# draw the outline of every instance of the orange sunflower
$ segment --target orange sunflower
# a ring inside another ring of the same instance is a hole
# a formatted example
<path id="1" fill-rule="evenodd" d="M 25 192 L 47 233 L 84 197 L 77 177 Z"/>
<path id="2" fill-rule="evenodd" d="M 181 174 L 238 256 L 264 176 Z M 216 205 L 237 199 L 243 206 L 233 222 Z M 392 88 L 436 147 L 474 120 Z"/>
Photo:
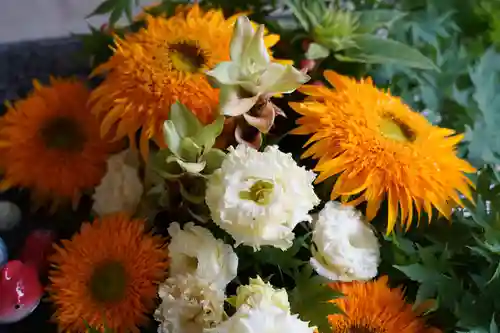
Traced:
<path id="1" fill-rule="evenodd" d="M 161 128 L 168 115 L 171 105 L 178 100 L 188 107 L 205 124 L 212 122 L 217 114 L 219 92 L 209 84 L 204 72 L 215 67 L 219 63 L 230 59 L 229 48 L 237 15 L 226 20 L 221 10 L 204 11 L 197 4 L 188 7 L 183 6 L 178 9 L 176 14 L 170 18 L 147 16 L 145 28 L 122 39 L 116 37 L 114 54 L 107 62 L 96 68 L 93 74 L 108 74 L 102 84 L 92 93 L 91 102 L 93 112 L 103 119 L 101 130 L 102 135 L 112 131 L 116 139 L 128 136 L 135 147 L 134 135 L 142 127 L 139 147 L 144 158 L 148 156 L 148 140 L 152 138 L 161 146 L 163 142 Z M 268 34 L 265 38 L 266 46 L 270 47 L 278 42 L 280 36 Z"/>
<path id="2" fill-rule="evenodd" d="M 337 74 L 331 71 L 325 71 L 325 77 L 337 89 L 333 90 L 324 86 L 306 85 L 299 89 L 303 93 L 310 96 L 303 102 L 290 104 L 295 111 L 303 116 L 297 120 L 298 127 L 291 133 L 303 135 L 312 135 L 306 144 L 307 150 L 303 153 L 302 158 L 311 157 L 318 160 L 315 170 L 319 172 L 317 183 L 335 175 L 339 175 L 331 193 L 331 200 L 341 197 L 342 201 L 355 205 L 367 200 L 366 218 L 371 221 L 376 215 L 383 200 L 388 197 L 388 232 L 392 231 L 400 214 L 401 223 L 409 228 L 413 219 L 414 207 L 420 216 L 422 210 L 428 213 L 431 221 L 433 206 L 445 217 L 450 217 L 452 207 L 456 204 L 462 205 L 458 191 L 472 201 L 470 189 L 473 185 L 463 172 L 470 173 L 476 171 L 470 164 L 456 156 L 455 145 L 462 140 L 463 135 L 455 135 L 453 130 L 433 126 L 421 115 L 413 111 L 398 98 L 377 89 L 369 79 L 358 81 Z"/>
<path id="3" fill-rule="evenodd" d="M 167 267 L 168 254 L 164 246 L 164 241 L 159 237 L 144 233 L 144 220 L 131 220 L 126 214 L 114 214 L 93 222 L 83 224 L 79 233 L 70 240 L 62 240 L 62 246 L 56 246 L 56 253 L 49 259 L 54 267 L 49 274 L 50 280 L 49 292 L 52 300 L 57 308 L 54 317 L 62 331 L 85 332 L 85 322 L 94 327 L 102 328 L 104 323 L 111 330 L 117 332 L 139 332 L 138 326 L 147 320 L 146 313 L 154 308 L 158 282 L 163 281 Z"/>
<path id="4" fill-rule="evenodd" d="M 51 86 L 43 86 L 35 80 L 35 91 L 28 97 L 13 104 L 7 104 L 7 112 L 0 120 L 0 168 L 4 174 L 0 185 L 2 190 L 17 186 L 30 189 L 36 203 L 41 204 L 51 200 L 53 210 L 64 200 L 72 200 L 75 207 L 78 203 L 82 192 L 97 185 L 106 171 L 106 159 L 111 148 L 99 135 L 99 123 L 86 106 L 90 93 L 82 82 L 71 80 L 51 79 Z"/>
<path id="5" fill-rule="evenodd" d="M 403 292 L 401 288 L 390 289 L 387 284 L 388 280 L 387 277 L 382 277 L 375 281 L 365 282 L 350 282 L 334 283 L 329 286 L 342 293 L 343 297 L 330 301 L 336 304 L 345 314 L 339 314 L 329 315 L 328 320 L 334 331 L 338 333 L 383 333 L 441 333 L 439 329 L 426 326 L 424 320 L 419 317 L 419 314 L 412 310 L 412 305 L 405 302 Z"/>

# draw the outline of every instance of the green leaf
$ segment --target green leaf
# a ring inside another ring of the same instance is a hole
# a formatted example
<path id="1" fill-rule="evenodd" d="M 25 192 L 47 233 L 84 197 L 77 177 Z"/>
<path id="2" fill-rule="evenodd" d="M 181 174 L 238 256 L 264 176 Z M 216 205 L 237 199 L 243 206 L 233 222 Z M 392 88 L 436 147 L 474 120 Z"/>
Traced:
<path id="1" fill-rule="evenodd" d="M 182 138 L 180 146 L 180 156 L 184 161 L 192 163 L 196 163 L 202 152 L 202 147 L 199 146 L 193 139 L 189 137 L 184 137 L 186 138 Z"/>
<path id="2" fill-rule="evenodd" d="M 306 58 L 309 59 L 313 59 L 311 60 L 326 58 L 328 57 L 330 53 L 329 49 L 319 44 L 315 43 L 311 43 L 308 48 L 307 52 L 306 53 Z"/>
<path id="3" fill-rule="evenodd" d="M 412 265 L 402 266 L 395 265 L 394 267 L 401 271 L 409 278 L 414 281 L 422 283 L 432 281 L 438 281 L 443 279 L 443 277 L 440 273 L 420 264 L 410 264 Z"/>
<path id="4" fill-rule="evenodd" d="M 267 264 L 278 267 L 281 271 L 288 275 L 292 276 L 294 271 L 305 262 L 296 258 L 297 254 L 303 246 L 306 238 L 310 236 L 310 234 L 305 235 L 300 237 L 295 238 L 293 244 L 290 248 L 285 251 L 270 246 L 266 246 L 262 247 L 260 251 L 254 253 L 253 257 L 254 257 L 256 262 Z"/>
<path id="5" fill-rule="evenodd" d="M 499 332 L 498 327 L 495 320 L 495 316 L 492 316 L 490 327 L 490 328 L 489 332 L 492 333 L 497 333 Z"/>
<path id="6" fill-rule="evenodd" d="M 206 163 L 206 166 L 204 172 L 207 174 L 211 174 L 216 170 L 220 168 L 222 163 L 226 156 L 226 155 L 222 150 L 213 148 L 203 155 L 203 159 Z"/>
<path id="7" fill-rule="evenodd" d="M 204 148 L 204 151 L 207 151 L 212 148 L 215 143 L 216 139 L 221 133 L 223 129 L 224 125 L 225 117 L 221 115 L 217 118 L 216 118 L 214 122 L 203 127 L 193 139 L 200 146 Z"/>
<path id="8" fill-rule="evenodd" d="M 163 133 L 164 141 L 167 145 L 169 150 L 176 155 L 176 156 L 181 157 L 181 137 L 177 131 L 175 127 L 175 125 L 171 120 L 167 120 L 164 122 L 163 129 Z"/>
<path id="9" fill-rule="evenodd" d="M 202 128 L 202 124 L 193 113 L 192 111 L 188 109 L 185 105 L 177 101 L 171 107 L 169 115 L 169 119 L 173 122 L 177 131 L 182 138 L 195 136 Z"/>
<path id="10" fill-rule="evenodd" d="M 396 21 L 400 19 L 406 15 L 406 13 L 397 10 L 387 9 L 377 9 L 373 10 L 366 10 L 358 11 L 360 27 L 357 30 L 363 33 L 371 33 L 380 28 L 385 27 L 389 27 Z"/>
<path id="11" fill-rule="evenodd" d="M 180 181 L 178 181 L 180 193 L 181 193 L 182 197 L 192 203 L 197 204 L 201 204 L 205 202 L 205 196 L 203 192 L 203 194 L 193 193 L 193 187 L 186 188 L 186 186 Z M 194 191 L 198 190 L 194 187 Z"/>
<path id="12" fill-rule="evenodd" d="M 100 15 L 108 13 L 112 11 L 116 8 L 118 3 L 121 0 L 107 0 L 103 2 L 102 2 L 97 8 L 86 17 L 87 18 L 98 15 Z"/>
<path id="13" fill-rule="evenodd" d="M 290 294 L 290 300 L 292 313 L 297 313 L 302 320 L 311 322 L 310 324 L 316 326 L 319 332 L 330 332 L 332 329 L 327 319 L 328 315 L 343 313 L 335 304 L 330 301 L 343 296 L 342 294 L 328 286 L 328 282 L 324 279 L 318 276 L 312 276 L 313 272 L 311 266 L 306 264 L 299 273 L 295 276 L 295 287 Z"/>
<path id="14" fill-rule="evenodd" d="M 311 27 L 308 20 L 306 15 L 305 14 L 302 10 L 302 1 L 300 0 L 286 0 L 286 5 L 291 9 L 293 14 L 305 31 L 310 31 Z"/>
<path id="15" fill-rule="evenodd" d="M 353 36 L 352 41 L 357 45 L 357 49 L 353 48 L 346 50 L 344 55 L 337 54 L 335 55 L 340 61 L 369 63 L 374 64 L 390 64 L 403 66 L 422 69 L 429 69 L 439 71 L 438 67 L 432 61 L 417 50 L 407 45 L 394 40 L 381 38 L 378 36 L 366 35 L 357 35 Z"/>

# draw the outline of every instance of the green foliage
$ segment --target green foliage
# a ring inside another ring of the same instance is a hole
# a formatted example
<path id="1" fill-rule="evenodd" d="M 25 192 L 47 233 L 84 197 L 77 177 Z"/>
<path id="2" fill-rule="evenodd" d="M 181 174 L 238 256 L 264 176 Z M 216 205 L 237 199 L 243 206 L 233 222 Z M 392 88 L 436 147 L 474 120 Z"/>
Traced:
<path id="1" fill-rule="evenodd" d="M 139 6 L 139 0 L 106 0 L 98 6 L 88 17 L 98 15 L 109 14 L 109 24 L 112 28 L 120 18 L 125 15 L 131 23 L 133 19 L 132 16 L 133 5 Z"/>
<path id="2" fill-rule="evenodd" d="M 452 315 L 451 323 L 455 320 L 457 327 L 462 330 L 488 329 L 492 318 L 500 311 L 500 304 L 496 296 L 500 290 L 500 212 L 498 204 L 500 199 L 500 186 L 498 173 L 491 168 L 486 168 L 480 172 L 477 182 L 476 205 L 455 211 L 454 222 L 450 225 L 443 221 L 437 221 L 429 227 L 417 229 L 405 236 L 411 246 L 399 245 L 395 239 L 388 240 L 404 254 L 405 259 L 394 266 L 416 283 L 415 300 L 417 304 L 429 299 L 436 299 L 435 309 L 441 321 L 446 321 L 446 316 Z"/>
<path id="3" fill-rule="evenodd" d="M 371 64 L 382 64 L 387 63 L 423 69 L 436 69 L 434 63 L 419 51 L 403 43 L 375 35 L 379 29 L 387 29 L 395 22 L 404 17 L 406 13 L 393 9 L 376 9 L 357 11 L 341 9 L 332 1 L 328 6 L 325 0 L 288 0 L 287 3 L 302 28 L 314 42 L 308 48 L 306 55 L 309 59 L 318 59 L 328 57 L 331 51 L 337 60 L 348 62 L 357 62 Z"/>
<path id="4" fill-rule="evenodd" d="M 184 208 L 188 211 L 190 216 L 201 222 L 206 222 L 209 216 L 208 209 L 204 203 L 205 197 L 206 177 L 219 168 L 225 156 L 222 150 L 213 148 L 216 139 L 222 131 L 224 123 L 224 117 L 219 117 L 212 123 L 204 126 L 188 108 L 178 102 L 172 105 L 168 120 L 164 122 L 163 134 L 167 148 L 161 149 L 153 154 L 147 170 L 148 179 L 152 184 L 148 194 L 149 200 L 153 203 L 146 206 L 154 206 L 156 210 L 167 209 L 175 207 L 180 211 Z"/>
<path id="5" fill-rule="evenodd" d="M 328 315 L 343 313 L 335 304 L 330 301 L 343 296 L 342 294 L 328 286 L 328 282 L 320 276 L 313 275 L 313 271 L 310 265 L 306 264 L 301 270 L 296 272 L 295 277 L 295 287 L 290 293 L 290 300 L 292 313 L 297 313 L 302 320 L 307 321 L 318 328 L 319 332 L 330 332 L 332 329 L 327 319 Z"/>

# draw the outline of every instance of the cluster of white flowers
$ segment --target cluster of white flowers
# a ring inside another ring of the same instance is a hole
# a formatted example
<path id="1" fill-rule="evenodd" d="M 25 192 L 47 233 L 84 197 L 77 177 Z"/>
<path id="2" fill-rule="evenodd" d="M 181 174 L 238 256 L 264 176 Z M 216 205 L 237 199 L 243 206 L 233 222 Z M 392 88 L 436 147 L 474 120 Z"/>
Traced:
<path id="1" fill-rule="evenodd" d="M 271 246 L 285 251 L 292 246 L 295 238 L 294 228 L 301 222 L 312 223 L 312 237 L 310 265 L 320 275 L 334 281 L 368 280 L 376 276 L 380 259 L 379 243 L 375 233 L 354 208 L 331 201 L 313 218 L 310 213 L 320 202 L 312 186 L 317 174 L 297 164 L 290 154 L 283 153 L 275 146 L 268 146 L 261 152 L 243 143 L 235 147 L 230 147 L 227 155 L 217 154 L 219 168 L 207 176 L 205 199 L 212 221 L 233 238 L 236 246 L 243 245 L 258 251 L 264 246 Z M 313 333 L 316 329 L 292 313 L 286 289 L 277 289 L 257 276 L 247 285 L 238 286 L 236 296 L 226 299 L 226 286 L 237 277 L 238 258 L 232 246 L 217 238 L 206 228 L 190 222 L 182 226 L 175 222 L 167 228 L 171 238 L 168 248 L 170 259 L 169 276 L 159 287 L 158 294 L 161 300 L 154 316 L 159 323 L 158 333 L 279 333 L 283 331 L 297 333 Z M 244 98 L 237 100 L 241 113 L 247 112 L 262 94 L 287 90 L 285 84 L 291 77 L 295 77 L 293 89 L 301 82 L 304 75 L 289 66 L 271 64 L 263 40 L 263 28 L 255 31 L 247 18 L 238 20 L 236 35 L 242 40 L 232 43 L 232 62 L 219 65 L 212 73 L 226 84 L 225 88 L 238 93 L 241 83 L 254 94 L 249 105 Z M 109 158 L 107 172 L 95 190 L 93 210 L 100 215 L 124 211 L 134 213 L 142 197 L 143 187 L 138 175 L 137 163 L 131 162 L 132 152 L 125 151 Z M 271 89 L 259 78 L 258 73 L 275 74 L 276 85 Z M 235 308 L 234 314 L 229 317 L 224 310 L 225 300 Z M 258 51 L 243 57 L 239 53 L 258 45 Z M 259 57 L 261 67 L 255 66 L 252 56 Z M 232 103 L 226 103 L 224 110 L 233 112 Z M 236 72 L 243 65 L 250 67 Z M 189 126 L 187 120 L 180 125 Z M 228 74 L 237 75 L 231 79 Z"/>
<path id="2" fill-rule="evenodd" d="M 162 333 L 199 333 L 218 324 L 223 318 L 224 311 L 225 289 L 227 284 L 237 276 L 238 258 L 231 246 L 216 238 L 205 228 L 187 222 L 183 230 L 178 223 L 172 223 L 168 230 L 171 237 L 171 241 L 168 248 L 170 257 L 170 277 L 159 287 L 159 295 L 162 301 L 155 314 L 156 318 L 160 323 L 158 331 Z"/>
<path id="3" fill-rule="evenodd" d="M 368 280 L 376 276 L 380 259 L 379 246 L 378 240 L 370 226 L 362 220 L 361 214 L 352 207 L 331 201 L 327 203 L 314 222 L 313 239 L 314 245 L 311 251 L 313 256 L 310 260 L 310 264 L 318 274 L 329 279 L 341 281 Z"/>
<path id="4" fill-rule="evenodd" d="M 94 201 L 92 209 L 100 216 L 120 212 L 125 212 L 134 213 L 140 201 L 143 191 L 143 186 L 138 174 L 138 162 L 136 156 L 129 150 L 125 150 L 118 154 L 112 155 L 107 162 L 107 172 L 102 179 L 100 184 L 95 188 L 95 192 L 93 196 Z"/>
<path id="5" fill-rule="evenodd" d="M 310 327 L 308 323 L 299 319 L 297 314 L 291 314 L 287 293 L 284 289 L 276 290 L 269 283 L 265 283 L 259 276 L 255 279 L 251 279 L 249 285 L 239 287 L 236 295 L 234 299 L 234 305 L 237 311 L 228 319 L 207 332 L 216 333 L 276 333 L 280 332 L 307 333 L 313 333 L 316 327 Z"/>
<path id="6" fill-rule="evenodd" d="M 277 146 L 268 146 L 263 153 L 242 144 L 235 148 L 231 148 L 220 169 L 216 170 L 207 183 L 206 202 L 211 212 L 212 219 L 235 239 L 237 245 L 242 244 L 251 246 L 257 250 L 264 245 L 269 245 L 285 250 L 291 246 L 294 238 L 293 230 L 298 223 L 312 220 L 309 211 L 320 202 L 314 191 L 312 184 L 315 178 L 315 174 L 297 165 L 290 154 L 286 154 L 278 150 Z"/>

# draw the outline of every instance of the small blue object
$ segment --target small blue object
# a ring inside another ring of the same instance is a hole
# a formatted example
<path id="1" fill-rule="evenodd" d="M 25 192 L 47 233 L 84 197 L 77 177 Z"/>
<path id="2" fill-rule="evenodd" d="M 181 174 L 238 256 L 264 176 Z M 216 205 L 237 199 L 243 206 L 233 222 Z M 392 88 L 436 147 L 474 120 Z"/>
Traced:
<path id="1" fill-rule="evenodd" d="M 0 240 L 0 268 L 7 263 L 8 259 L 8 255 L 7 248 L 1 237 Z"/>

